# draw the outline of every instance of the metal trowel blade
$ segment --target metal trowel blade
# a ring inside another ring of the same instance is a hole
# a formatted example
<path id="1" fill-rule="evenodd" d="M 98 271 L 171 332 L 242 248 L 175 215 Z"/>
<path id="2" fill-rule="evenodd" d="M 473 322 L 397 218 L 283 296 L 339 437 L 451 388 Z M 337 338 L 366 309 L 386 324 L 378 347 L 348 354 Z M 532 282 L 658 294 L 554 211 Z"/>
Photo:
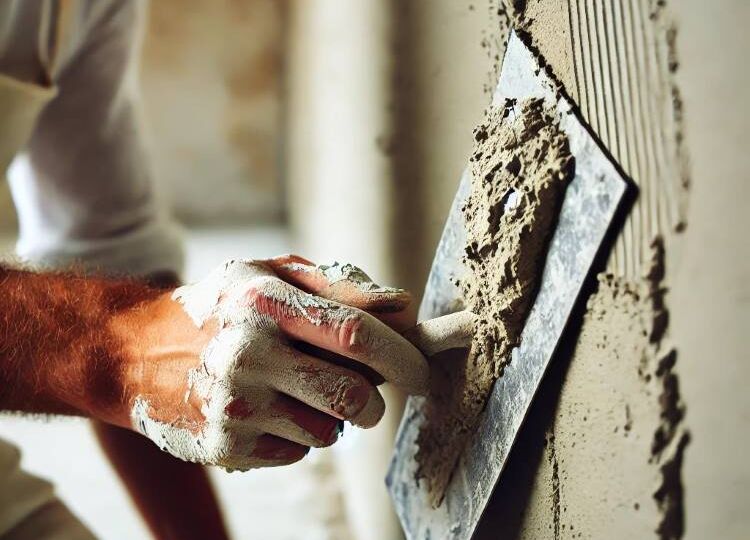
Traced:
<path id="1" fill-rule="evenodd" d="M 493 101 L 494 106 L 503 106 L 509 98 L 521 104 L 526 98 L 542 98 L 557 108 L 560 125 L 566 134 L 575 160 L 575 175 L 567 188 L 556 226 L 549 245 L 539 290 L 524 326 L 520 345 L 512 352 L 512 360 L 495 384 L 476 431 L 464 450 L 453 473 L 442 503 L 438 508 L 432 508 L 424 483 L 417 482 L 416 439 L 424 420 L 421 411 L 423 397 L 410 397 L 397 435 L 395 451 L 386 480 L 391 496 L 407 537 L 411 539 L 469 539 L 475 531 L 548 364 L 554 354 L 598 252 L 623 200 L 630 184 L 584 124 L 573 103 L 562 95 L 532 52 L 515 33 L 511 31 Z M 470 173 L 465 169 L 437 250 L 420 309 L 420 320 L 431 319 L 464 308 L 461 293 L 453 282 L 466 271 L 461 262 L 467 240 L 461 208 L 470 190 Z"/>

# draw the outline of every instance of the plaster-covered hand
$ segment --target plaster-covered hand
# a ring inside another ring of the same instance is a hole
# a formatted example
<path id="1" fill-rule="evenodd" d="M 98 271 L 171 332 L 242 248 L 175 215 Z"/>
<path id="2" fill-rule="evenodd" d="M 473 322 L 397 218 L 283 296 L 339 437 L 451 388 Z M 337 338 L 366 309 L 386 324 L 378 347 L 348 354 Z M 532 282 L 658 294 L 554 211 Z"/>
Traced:
<path id="1" fill-rule="evenodd" d="M 375 286 L 363 272 L 350 265 L 316 266 L 299 257 L 287 256 L 265 261 L 238 260 L 225 263 L 200 282 L 180 288 L 146 309 L 153 324 L 144 325 L 146 335 L 133 340 L 141 353 L 131 415 L 132 425 L 167 451 L 182 459 L 237 469 L 286 464 L 302 459 L 310 446 L 327 446 L 337 439 L 341 419 L 366 428 L 375 425 L 384 413 L 384 402 L 370 378 L 362 374 L 359 365 L 410 392 L 423 392 L 427 384 L 427 364 L 420 352 L 379 318 L 397 326 L 409 325 L 409 295 L 402 290 Z M 349 363 L 328 361 L 333 356 L 350 358 Z"/>

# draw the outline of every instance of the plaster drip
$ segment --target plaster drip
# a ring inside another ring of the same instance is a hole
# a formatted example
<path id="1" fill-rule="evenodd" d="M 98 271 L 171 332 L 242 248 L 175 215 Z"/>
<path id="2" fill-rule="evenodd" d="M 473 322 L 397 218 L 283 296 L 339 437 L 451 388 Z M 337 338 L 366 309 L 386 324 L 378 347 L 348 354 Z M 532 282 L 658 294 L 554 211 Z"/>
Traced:
<path id="1" fill-rule="evenodd" d="M 503 107 L 489 109 L 483 123 L 475 131 L 475 148 L 471 158 L 472 190 L 463 209 L 467 231 L 467 245 L 464 260 L 469 275 L 460 284 L 467 307 L 477 316 L 470 355 L 465 361 L 433 362 L 430 398 L 424 404 L 425 422 L 417 441 L 418 476 L 426 482 L 433 506 L 439 505 L 458 458 L 473 430 L 494 382 L 510 359 L 512 349 L 518 345 L 525 318 L 535 296 L 548 242 L 568 181 L 572 178 L 574 163 L 565 135 L 558 127 L 556 112 L 540 99 L 531 99 L 521 103 L 510 102 Z"/>
<path id="2" fill-rule="evenodd" d="M 676 348 L 668 348 L 657 362 L 654 375 L 660 387 L 658 401 L 660 407 L 659 422 L 652 438 L 650 463 L 659 468 L 660 480 L 653 496 L 661 515 L 656 531 L 661 540 L 677 540 L 683 537 L 685 528 L 684 505 L 684 491 L 681 478 L 682 464 L 684 452 L 690 440 L 690 434 L 683 424 L 686 409 L 679 392 L 679 380 L 675 370 L 678 355 Z M 667 288 L 662 284 L 665 277 L 665 249 L 661 237 L 652 243 L 653 254 L 649 270 L 646 275 L 652 309 L 654 313 L 653 325 L 649 337 L 650 342 L 659 350 L 666 345 L 669 315 L 666 305 Z"/>

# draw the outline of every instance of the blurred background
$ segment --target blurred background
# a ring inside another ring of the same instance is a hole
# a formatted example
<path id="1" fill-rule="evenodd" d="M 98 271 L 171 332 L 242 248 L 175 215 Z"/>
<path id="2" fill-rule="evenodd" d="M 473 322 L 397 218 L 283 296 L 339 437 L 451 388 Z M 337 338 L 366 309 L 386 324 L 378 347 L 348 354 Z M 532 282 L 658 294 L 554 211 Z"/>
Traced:
<path id="1" fill-rule="evenodd" d="M 501 6 L 528 4 L 517 0 L 161 0 L 151 2 L 141 64 L 142 110 L 160 194 L 184 226 L 188 257 L 187 280 L 194 280 L 228 257 L 262 257 L 293 251 L 319 262 L 346 261 L 362 266 L 376 281 L 410 288 L 419 300 L 436 244 L 472 143 L 472 128 L 481 120 L 502 57 Z M 749 482 L 742 438 L 747 436 L 748 411 L 746 334 L 748 297 L 747 214 L 749 160 L 747 106 L 750 73 L 746 68 L 748 2 L 672 1 L 680 26 L 678 85 L 660 99 L 685 105 L 684 130 L 676 135 L 689 151 L 691 176 L 682 188 L 692 196 L 686 219 L 668 253 L 672 338 L 680 351 L 680 384 L 692 437 L 683 469 L 689 538 L 723 537 L 721 523 L 743 528 Z M 373 431 L 348 428 L 336 447 L 316 452 L 291 467 L 230 474 L 211 471 L 235 538 L 392 540 L 401 536 L 383 483 L 403 400 L 389 392 L 387 418 Z M 24 467 L 54 481 L 63 500 L 103 539 L 147 538 L 145 528 L 97 446 L 85 420 L 10 418 L 0 421 L 0 435 L 22 446 Z M 11 254 L 17 227 L 6 184 L 0 183 L 0 247 Z M 546 8 L 562 3 L 528 1 L 543 24 Z M 646 12 L 665 1 L 631 0 Z M 539 36 L 554 44 L 556 28 L 549 26 Z M 551 47 L 547 56 L 559 60 L 568 52 Z M 593 0 L 574 2 L 593 9 Z"/>
<path id="2" fill-rule="evenodd" d="M 161 0 L 151 3 L 141 63 L 142 110 L 160 194 L 185 228 L 188 260 L 186 279 L 194 281 L 228 257 L 265 257 L 292 251 L 319 262 L 346 261 L 362 266 L 376 281 L 411 288 L 419 298 L 445 217 L 472 143 L 471 133 L 489 99 L 482 82 L 490 83 L 496 62 L 485 38 L 498 22 L 491 1 L 474 5 L 446 0 L 397 2 L 374 0 Z M 403 400 L 390 394 L 388 416 L 373 430 L 348 429 L 335 448 L 316 452 L 292 467 L 231 474 L 212 471 L 231 528 L 237 538 L 378 539 L 401 536 L 383 483 Z M 85 420 L 10 418 L 0 422 L 0 435 L 22 447 L 24 467 L 54 481 L 63 499 L 98 536 L 107 539 L 146 538 L 144 526 L 97 445 Z M 5 182 L 1 184 L 0 213 L 3 252 L 12 253 L 16 232 L 14 213 Z"/>

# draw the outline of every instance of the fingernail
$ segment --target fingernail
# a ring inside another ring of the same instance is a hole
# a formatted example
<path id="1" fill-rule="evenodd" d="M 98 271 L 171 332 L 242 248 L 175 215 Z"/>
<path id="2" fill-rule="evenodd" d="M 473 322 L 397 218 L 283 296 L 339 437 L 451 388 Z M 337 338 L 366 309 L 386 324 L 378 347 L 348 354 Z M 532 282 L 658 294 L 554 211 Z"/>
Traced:
<path id="1" fill-rule="evenodd" d="M 351 422 L 358 426 L 366 428 L 372 427 L 378 423 L 384 413 L 384 407 L 382 399 L 376 389 L 372 388 L 369 396 L 363 408 L 355 415 L 351 418 Z"/>
<path id="2" fill-rule="evenodd" d="M 322 436 L 316 436 L 320 442 L 327 445 L 332 444 L 336 442 L 343 432 L 344 426 L 344 420 L 337 420 L 335 424 L 326 432 L 321 434 Z"/>
<path id="3" fill-rule="evenodd" d="M 343 395 L 337 394 L 331 395 L 331 408 L 333 415 L 339 419 L 349 419 L 360 411 L 366 404 L 370 397 L 369 385 L 359 384 L 347 388 Z"/>
<path id="4" fill-rule="evenodd" d="M 293 443 L 281 443 L 264 437 L 260 437 L 257 442 L 250 456 L 270 460 L 292 460 L 297 459 L 302 455 L 306 455 L 310 448 L 306 447 L 303 448 Z"/>

